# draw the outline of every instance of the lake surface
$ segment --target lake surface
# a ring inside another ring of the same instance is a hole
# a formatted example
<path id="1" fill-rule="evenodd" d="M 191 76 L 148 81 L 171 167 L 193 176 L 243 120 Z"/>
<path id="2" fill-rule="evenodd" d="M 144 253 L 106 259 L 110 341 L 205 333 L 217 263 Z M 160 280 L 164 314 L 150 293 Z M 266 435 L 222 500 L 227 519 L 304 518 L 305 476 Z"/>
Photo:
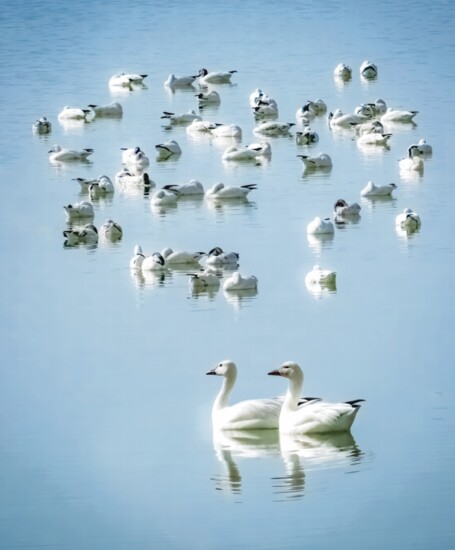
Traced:
<path id="1" fill-rule="evenodd" d="M 286 548 L 351 548 L 454 549 L 453 511 L 455 442 L 453 397 L 455 385 L 451 348 L 455 318 L 452 273 L 455 249 L 451 226 L 455 194 L 452 173 L 455 65 L 454 4 L 449 2 L 338 2 L 197 2 L 73 3 L 27 1 L 4 5 L 1 12 L 0 58 L 5 79 L 0 93 L 3 117 L 0 172 L 3 184 L 0 244 L 3 264 L 1 324 L 3 358 L 0 383 L 0 549 Z M 418 110 L 414 125 L 394 125 L 388 147 L 359 148 L 353 131 L 331 131 L 324 115 L 310 124 L 319 134 L 319 143 L 309 148 L 296 145 L 294 137 L 267 138 L 273 149 L 271 160 L 260 165 L 223 163 L 220 156 L 232 141 L 188 134 L 183 126 L 167 128 L 161 112 L 197 110 L 197 87 L 172 93 L 162 85 L 169 74 L 195 74 L 202 66 L 212 70 L 237 70 L 230 85 L 217 86 L 221 105 L 203 110 L 207 120 L 241 125 L 242 146 L 258 140 L 247 97 L 258 86 L 278 101 L 280 121 L 296 122 L 295 111 L 309 99 L 323 98 L 329 109 L 350 112 L 360 103 L 383 98 L 391 107 Z M 329 400 L 365 399 L 350 435 L 289 438 L 273 432 L 211 433 L 211 407 L 222 380 L 204 374 L 226 357 L 235 361 L 240 370 L 232 401 L 283 394 L 287 383 L 265 374 L 287 360 L 295 360 L 305 369 L 305 395 L 320 395 Z M 214 206 L 204 199 L 180 201 L 173 209 L 152 209 L 148 193 L 117 190 L 111 198 L 94 201 L 96 227 L 111 217 L 124 227 L 122 241 L 65 248 L 62 232 L 67 227 L 63 205 L 86 199 L 73 178 L 115 174 L 122 168 L 120 148 L 140 146 L 150 156 L 149 174 L 159 187 L 198 178 L 206 188 L 219 181 L 232 185 L 257 184 L 247 202 Z M 259 278 L 257 294 L 190 293 L 186 268 L 158 277 L 131 274 L 129 264 L 136 243 L 148 254 L 168 246 L 176 250 L 208 250 L 216 246 L 240 253 L 240 272 Z M 361 203 L 361 218 L 336 228 L 333 240 L 308 239 L 305 226 L 316 216 L 329 217 L 338 198 Z M 124 118 L 63 125 L 56 118 L 63 107 L 115 102 L 123 104 Z M 434 146 L 423 173 L 401 173 L 398 162 L 421 137 Z M 89 162 L 52 166 L 46 153 L 53 146 L 95 149 Z M 317 264 L 337 271 L 337 289 L 306 289 L 304 276 Z M 122 93 L 108 88 L 109 77 L 121 71 L 148 74 L 144 88 Z M 330 173 L 306 172 L 297 154 L 328 152 L 334 163 Z M 422 229 L 410 235 L 397 234 L 394 217 L 408 206 L 420 214 Z M 379 202 L 359 198 L 368 180 L 398 185 L 392 199 Z M 178 140 L 184 153 L 175 161 L 155 162 L 154 145 L 170 139 Z M 379 74 L 374 81 L 361 80 L 358 69 L 365 58 L 377 63 Z M 352 81 L 336 83 L 332 71 L 340 61 L 353 67 Z M 44 115 L 54 124 L 51 135 L 33 135 L 32 122 Z"/>

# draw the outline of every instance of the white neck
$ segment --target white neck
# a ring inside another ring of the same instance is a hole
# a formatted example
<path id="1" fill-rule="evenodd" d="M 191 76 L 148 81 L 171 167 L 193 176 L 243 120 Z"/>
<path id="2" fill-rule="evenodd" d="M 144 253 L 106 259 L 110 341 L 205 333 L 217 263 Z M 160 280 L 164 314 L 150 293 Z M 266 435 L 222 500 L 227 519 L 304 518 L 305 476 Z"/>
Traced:
<path id="1" fill-rule="evenodd" d="M 228 406 L 229 397 L 235 383 L 237 374 L 236 372 L 230 372 L 224 379 L 221 389 L 214 402 L 212 410 L 214 411 L 222 409 Z"/>
<path id="2" fill-rule="evenodd" d="M 296 372 L 293 378 L 289 380 L 289 386 L 286 394 L 284 403 L 282 407 L 291 410 L 295 410 L 298 408 L 298 404 L 302 390 L 303 384 L 303 373 Z"/>

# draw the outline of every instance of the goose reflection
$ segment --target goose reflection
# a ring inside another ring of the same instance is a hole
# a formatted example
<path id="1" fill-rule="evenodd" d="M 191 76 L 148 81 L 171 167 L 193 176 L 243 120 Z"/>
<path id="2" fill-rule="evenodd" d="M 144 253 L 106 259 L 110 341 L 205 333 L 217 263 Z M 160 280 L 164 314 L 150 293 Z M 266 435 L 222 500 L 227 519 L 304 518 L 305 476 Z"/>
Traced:
<path id="1" fill-rule="evenodd" d="M 323 234 L 317 235 L 307 234 L 307 238 L 310 248 L 317 253 L 320 253 L 323 248 L 331 248 L 333 243 L 332 242 L 334 239 L 334 233 L 330 234 Z"/>
<path id="2" fill-rule="evenodd" d="M 223 291 L 225 297 L 227 302 L 235 309 L 233 310 L 239 311 L 243 307 L 249 303 L 257 296 L 258 292 L 257 288 L 252 288 L 252 289 Z"/>

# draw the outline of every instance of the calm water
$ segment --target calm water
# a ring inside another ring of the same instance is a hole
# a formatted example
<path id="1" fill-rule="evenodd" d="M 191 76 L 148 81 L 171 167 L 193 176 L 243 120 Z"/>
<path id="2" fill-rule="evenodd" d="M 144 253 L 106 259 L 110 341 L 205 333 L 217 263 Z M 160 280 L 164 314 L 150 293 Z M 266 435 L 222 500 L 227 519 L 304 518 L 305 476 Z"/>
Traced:
<path id="1" fill-rule="evenodd" d="M 453 153 L 454 5 L 449 2 L 347 2 L 282 2 L 272 7 L 263 2 L 191 3 L 136 2 L 133 7 L 113 0 L 108 7 L 81 0 L 73 5 L 32 0 L 4 5 L 1 15 L 0 57 L 4 79 L 1 94 L 3 124 L 0 142 L 3 192 L 0 241 L 3 264 L 1 325 L 3 358 L 0 389 L 0 545 L 1 549 L 288 548 L 453 548 L 454 427 L 452 339 L 455 318 L 451 271 L 455 251 L 451 227 L 454 192 L 451 169 Z M 351 112 L 357 104 L 382 97 L 390 106 L 419 110 L 415 125 L 393 127 L 390 148 L 360 149 L 350 132 L 330 132 L 324 116 L 311 123 L 321 140 L 311 151 L 331 154 L 334 168 L 329 174 L 305 173 L 296 155 L 306 152 L 290 138 L 271 138 L 273 158 L 261 166 L 222 164 L 221 155 L 229 141 L 189 137 L 183 127 L 164 128 L 161 111 L 183 112 L 196 107 L 195 89 L 171 93 L 162 86 L 169 73 L 191 74 L 203 67 L 238 71 L 231 86 L 220 86 L 221 106 L 203 113 L 210 120 L 241 125 L 244 145 L 257 140 L 247 97 L 258 86 L 277 99 L 281 120 L 295 122 L 295 110 L 309 99 L 323 98 L 330 108 Z M 366 398 L 350 436 L 285 438 L 275 433 L 211 434 L 210 409 L 221 381 L 204 373 L 225 357 L 237 361 L 239 376 L 232 400 L 276 395 L 285 391 L 285 382 L 265 375 L 289 358 L 300 362 L 306 373 L 305 393 L 335 400 Z M 148 195 L 120 193 L 94 203 L 96 226 L 112 217 L 124 227 L 124 239 L 112 246 L 64 248 L 62 232 L 66 227 L 63 205 L 83 199 L 72 177 L 112 176 L 121 169 L 120 147 L 140 145 L 151 157 L 149 173 L 158 186 L 198 178 L 207 188 L 219 180 L 234 185 L 257 183 L 248 203 L 214 208 L 204 200 L 187 200 L 164 212 L 151 209 Z M 241 271 L 259 277 L 257 295 L 191 295 L 185 270 L 160 278 L 133 277 L 127 267 L 136 242 L 148 253 L 165 248 L 207 250 L 217 245 L 240 252 Z M 333 241 L 308 241 L 305 225 L 316 215 L 328 216 L 339 197 L 362 203 L 361 220 L 336 230 Z M 82 126 L 59 125 L 56 114 L 66 105 L 101 104 L 118 99 L 125 109 L 122 120 L 98 120 Z M 397 165 L 409 145 L 422 137 L 434 146 L 422 176 L 402 176 Z M 46 154 L 52 145 L 95 148 L 90 163 L 53 167 Z M 337 291 L 313 294 L 305 288 L 304 277 L 315 263 L 337 270 Z M 119 95 L 108 90 L 108 78 L 119 71 L 148 73 L 147 88 Z M 396 234 L 394 218 L 407 206 L 421 215 L 422 229 L 406 239 Z M 359 193 L 368 180 L 398 185 L 392 201 L 360 201 Z M 172 137 L 179 142 L 184 152 L 176 162 L 154 162 L 154 145 Z M 379 79 L 362 83 L 357 69 L 365 58 L 379 65 Z M 341 61 L 353 66 L 352 82 L 336 85 L 331 71 Z M 54 123 L 51 136 L 33 136 L 30 125 L 43 114 Z"/>

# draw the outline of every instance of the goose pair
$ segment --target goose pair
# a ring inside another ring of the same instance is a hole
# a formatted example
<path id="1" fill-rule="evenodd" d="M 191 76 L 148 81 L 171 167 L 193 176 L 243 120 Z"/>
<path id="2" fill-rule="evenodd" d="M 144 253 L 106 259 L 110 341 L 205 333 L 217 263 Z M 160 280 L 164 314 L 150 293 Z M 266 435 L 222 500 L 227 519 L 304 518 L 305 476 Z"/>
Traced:
<path id="1" fill-rule="evenodd" d="M 291 361 L 283 363 L 279 369 L 271 371 L 268 375 L 281 376 L 289 380 L 288 390 L 284 398 L 246 400 L 229 407 L 229 398 L 235 383 L 237 375 L 237 368 L 234 362 L 225 360 L 209 371 L 207 375 L 216 375 L 224 377 L 224 381 L 212 407 L 212 424 L 215 429 L 274 429 L 279 428 L 281 432 L 289 434 L 308 433 L 327 433 L 341 431 L 349 431 L 354 421 L 362 400 L 358 400 L 342 403 L 327 403 L 318 398 L 308 398 L 302 399 L 300 396 L 303 385 L 303 373 L 299 365 Z"/>

